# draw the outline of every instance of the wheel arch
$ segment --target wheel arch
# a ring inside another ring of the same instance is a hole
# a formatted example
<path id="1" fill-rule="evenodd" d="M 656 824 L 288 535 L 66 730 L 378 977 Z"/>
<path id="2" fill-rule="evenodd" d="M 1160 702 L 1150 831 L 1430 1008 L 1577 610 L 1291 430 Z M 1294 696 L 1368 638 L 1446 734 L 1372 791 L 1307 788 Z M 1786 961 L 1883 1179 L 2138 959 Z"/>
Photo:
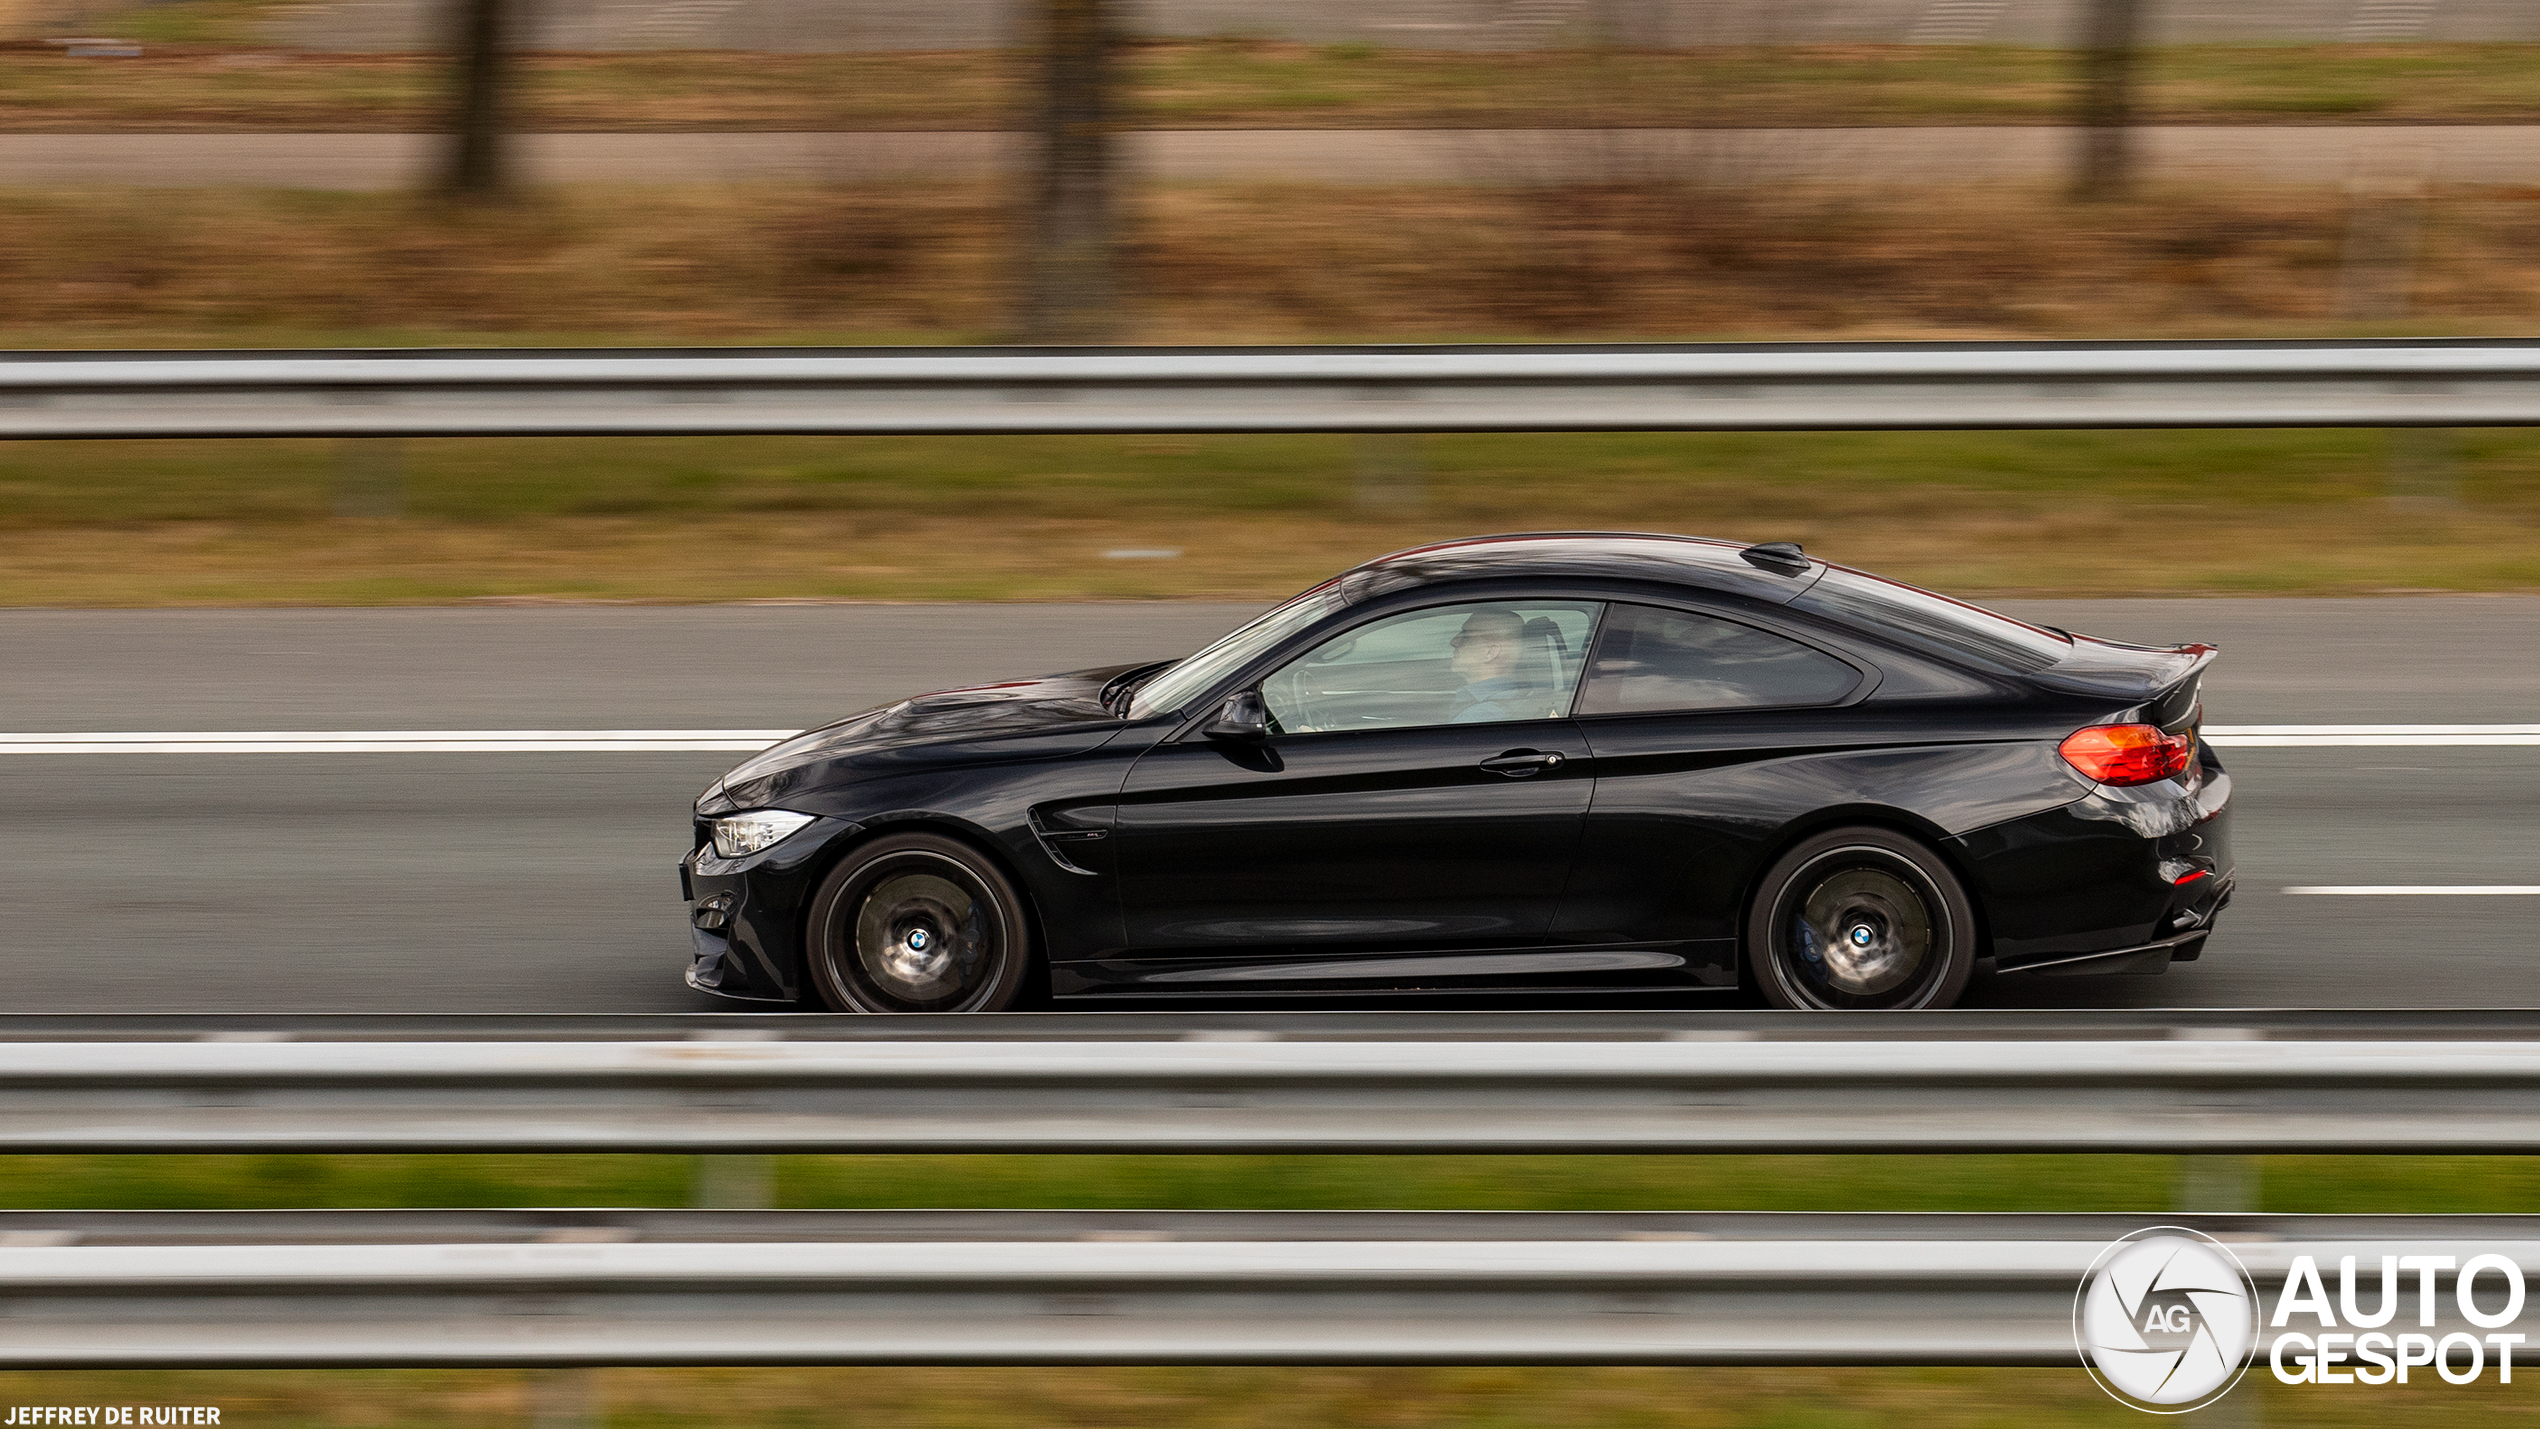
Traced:
<path id="1" fill-rule="evenodd" d="M 1047 938 L 1034 889 L 1011 854 L 988 829 L 969 820 L 932 810 L 914 810 L 884 814 L 858 820 L 858 830 L 833 842 L 814 863 L 808 886 L 815 890 L 823 886 L 840 865 L 858 851 L 883 838 L 906 834 L 931 834 L 956 842 L 995 866 L 1014 889 L 1020 901 L 1027 934 L 1025 988 L 1038 988 L 1047 976 Z M 814 998 L 810 961 L 814 942 L 811 921 L 819 899 L 807 896 L 798 912 L 795 929 L 799 956 L 797 996 L 804 999 Z"/>
<path id="2" fill-rule="evenodd" d="M 1983 900 L 1980 886 L 1951 835 L 1930 819 L 1898 806 L 1872 803 L 1853 803 L 1823 807 L 1786 824 L 1759 850 L 1739 896 L 1736 921 L 1737 965 L 1741 990 L 1750 986 L 1752 949 L 1748 947 L 1748 931 L 1765 876 L 1794 846 L 1835 828 L 1873 827 L 1910 837 L 1933 852 L 1957 880 L 1975 917 L 1976 956 L 1980 962 L 1991 956 L 1992 936 L 1989 911 Z"/>

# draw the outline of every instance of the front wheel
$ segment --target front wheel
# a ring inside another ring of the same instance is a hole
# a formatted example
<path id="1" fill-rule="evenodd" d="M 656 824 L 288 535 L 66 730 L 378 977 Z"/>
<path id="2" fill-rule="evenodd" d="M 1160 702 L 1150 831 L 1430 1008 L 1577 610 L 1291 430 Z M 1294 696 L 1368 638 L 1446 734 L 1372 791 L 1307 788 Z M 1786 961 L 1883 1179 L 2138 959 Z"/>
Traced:
<path id="1" fill-rule="evenodd" d="M 1790 850 L 1766 872 L 1749 913 L 1745 943 L 1758 990 L 1773 1006 L 1802 1010 L 1899 1010 L 1948 1007 L 1962 994 L 1976 959 L 1976 922 L 1973 908 L 1955 876 L 1935 852 L 1916 840 L 1883 828 L 1842 828 L 1812 837 Z"/>
<path id="2" fill-rule="evenodd" d="M 1002 1011 L 1016 1000 L 1030 958 L 1020 893 L 993 863 L 966 845 L 935 834 L 886 836 L 851 852 L 822 884 L 811 905 L 805 944 L 810 982 L 820 1002 L 832 1011 L 872 1013 L 977 1012 Z"/>

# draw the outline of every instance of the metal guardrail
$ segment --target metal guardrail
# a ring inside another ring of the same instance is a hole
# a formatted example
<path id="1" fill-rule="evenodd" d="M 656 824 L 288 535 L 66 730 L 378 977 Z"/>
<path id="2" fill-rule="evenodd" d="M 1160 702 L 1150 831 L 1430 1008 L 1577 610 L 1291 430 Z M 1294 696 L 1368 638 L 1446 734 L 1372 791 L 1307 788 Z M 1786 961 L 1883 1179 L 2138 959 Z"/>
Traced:
<path id="1" fill-rule="evenodd" d="M 0 1042 L 0 1152 L 406 1151 L 1383 1153 L 1888 1152 L 2526 1153 L 2540 1148 L 2540 1040 L 1752 1040 L 1704 1029 L 1658 1041 L 1479 1039 L 1112 1041 Z"/>
<path id="2" fill-rule="evenodd" d="M 2491 425 L 2540 424 L 2540 343 L 2506 340 L 2398 340 L 2321 343 L 2093 343 L 1101 349 L 808 349 L 0 353 L 0 438 L 733 434 L 967 434 L 996 433 L 2014 428 Z"/>
<path id="3" fill-rule="evenodd" d="M 28 1213 L 0 1216 L 0 1367 L 893 1363 L 1453 1363 L 2073 1365 L 2072 1305 L 2081 1275 L 2110 1240 L 2151 1223 L 2184 1223 L 2225 1238 L 2266 1285 L 2299 1255 L 2414 1253 L 2540 1257 L 2540 1217 L 2091 1216 L 1378 1213 L 576 1212 Z"/>

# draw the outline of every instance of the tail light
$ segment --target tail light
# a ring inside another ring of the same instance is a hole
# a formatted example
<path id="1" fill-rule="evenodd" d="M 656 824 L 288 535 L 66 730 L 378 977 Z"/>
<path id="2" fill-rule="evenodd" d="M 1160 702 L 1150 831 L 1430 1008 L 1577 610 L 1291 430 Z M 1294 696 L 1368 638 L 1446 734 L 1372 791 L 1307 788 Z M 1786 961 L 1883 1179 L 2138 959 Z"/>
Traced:
<path id="1" fill-rule="evenodd" d="M 2187 770 L 2194 756 L 2195 740 L 2192 730 L 2170 733 L 2148 724 L 2089 726 L 2070 735 L 2059 745 L 2059 753 L 2079 772 L 2100 784 L 2122 786 L 2138 785 L 2178 776 Z"/>

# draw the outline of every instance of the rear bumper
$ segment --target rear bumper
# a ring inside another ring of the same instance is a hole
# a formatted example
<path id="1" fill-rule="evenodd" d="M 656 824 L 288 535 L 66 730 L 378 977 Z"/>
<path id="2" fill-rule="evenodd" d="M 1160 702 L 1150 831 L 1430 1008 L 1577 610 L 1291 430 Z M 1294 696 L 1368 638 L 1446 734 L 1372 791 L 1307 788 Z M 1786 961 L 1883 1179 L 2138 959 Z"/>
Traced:
<path id="1" fill-rule="evenodd" d="M 2052 976 L 2158 974 L 2174 961 L 2192 961 L 2201 955 L 2203 944 L 2210 935 L 2207 929 L 2140 946 L 2070 956 L 2046 962 L 2027 963 L 2010 970 Z"/>
<path id="2" fill-rule="evenodd" d="M 2209 764 L 2192 785 L 2173 780 L 2135 788 L 2100 788 L 2070 805 L 1975 832 L 1955 841 L 1986 921 L 1991 955 L 1997 970 L 2062 975 L 2159 973 L 2171 962 L 2195 960 L 2234 890 L 2235 870 L 2229 839 L 2230 776 Z"/>

